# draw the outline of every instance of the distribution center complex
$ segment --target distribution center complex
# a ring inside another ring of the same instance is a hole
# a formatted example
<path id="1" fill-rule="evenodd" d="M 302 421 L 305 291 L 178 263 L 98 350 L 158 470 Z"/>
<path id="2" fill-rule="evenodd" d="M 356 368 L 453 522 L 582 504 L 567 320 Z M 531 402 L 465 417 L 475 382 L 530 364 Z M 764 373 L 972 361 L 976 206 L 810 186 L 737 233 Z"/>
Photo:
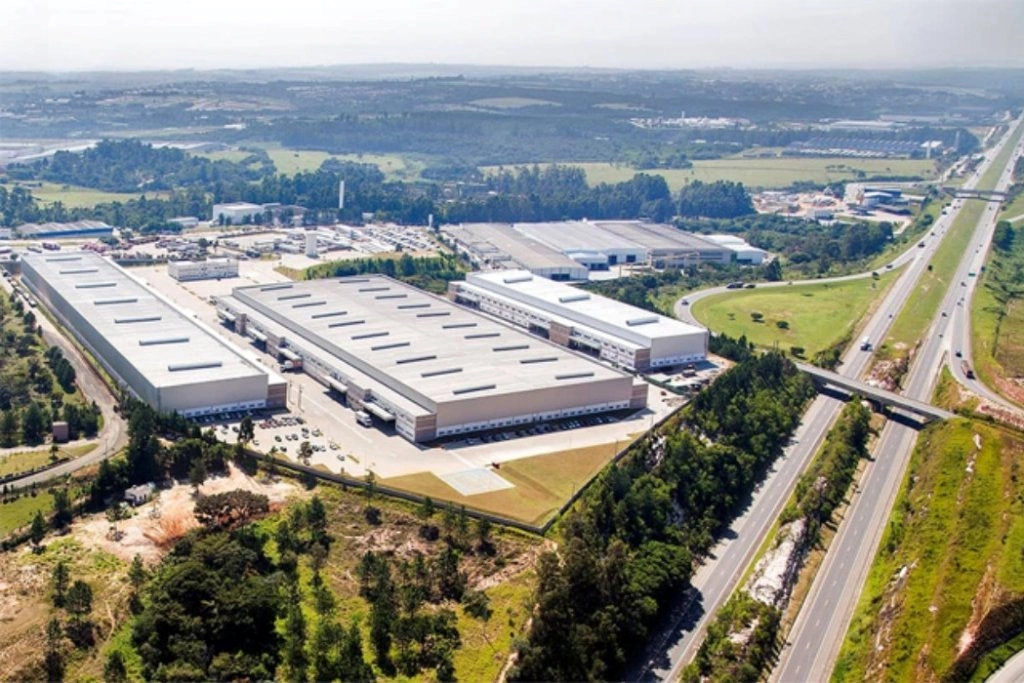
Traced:
<path id="1" fill-rule="evenodd" d="M 22 280 L 124 388 L 156 409 L 191 416 L 285 405 L 287 385 L 283 380 L 245 357 L 204 327 L 110 261 L 97 254 L 83 251 L 54 254 L 26 254 L 22 261 Z"/>
<path id="2" fill-rule="evenodd" d="M 473 307 L 544 336 L 557 343 L 577 349 L 633 371 L 640 371 L 703 360 L 708 353 L 708 330 L 591 293 L 520 270 L 468 274 L 466 280 L 449 283 L 449 296 L 456 302 Z"/>
<path id="3" fill-rule="evenodd" d="M 416 443 L 441 437 L 583 414 L 646 407 L 647 385 L 632 376 L 450 302 L 384 276 L 366 276 L 235 288 L 230 296 L 217 298 L 218 316 L 238 332 L 261 342 L 293 369 L 299 367 L 338 394 L 345 395 L 350 407 L 365 410 L 383 422 L 394 422 L 397 433 Z"/>

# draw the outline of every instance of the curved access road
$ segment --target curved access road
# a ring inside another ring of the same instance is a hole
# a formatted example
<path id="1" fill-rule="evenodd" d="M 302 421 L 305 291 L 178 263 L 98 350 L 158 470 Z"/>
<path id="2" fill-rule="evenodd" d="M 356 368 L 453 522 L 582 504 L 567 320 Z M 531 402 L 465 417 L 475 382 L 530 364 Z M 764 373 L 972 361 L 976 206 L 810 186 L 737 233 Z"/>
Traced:
<path id="1" fill-rule="evenodd" d="M 99 444 L 96 449 L 82 456 L 45 470 L 7 482 L 8 488 L 22 488 L 46 482 L 99 462 L 120 452 L 128 442 L 125 422 L 115 410 L 116 400 L 109 388 L 89 361 L 75 345 L 44 315 L 37 313 L 36 318 L 43 331 L 43 339 L 46 344 L 60 348 L 75 370 L 77 384 L 83 396 L 99 405 L 103 421 L 101 429 L 93 441 Z M 3 287 L 7 293 L 13 295 L 9 280 L 0 277 Z"/>
<path id="2" fill-rule="evenodd" d="M 1002 667 L 990 676 L 985 683 L 1024 683 L 1024 651 L 1021 651 L 1005 662 Z"/>

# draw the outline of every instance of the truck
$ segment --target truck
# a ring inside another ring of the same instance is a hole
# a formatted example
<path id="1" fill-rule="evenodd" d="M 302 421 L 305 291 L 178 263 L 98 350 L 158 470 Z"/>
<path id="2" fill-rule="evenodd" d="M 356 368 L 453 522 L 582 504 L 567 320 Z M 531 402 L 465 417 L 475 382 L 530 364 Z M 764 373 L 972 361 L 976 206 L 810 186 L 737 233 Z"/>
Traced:
<path id="1" fill-rule="evenodd" d="M 302 362 L 300 358 L 300 360 L 284 360 L 281 364 L 279 369 L 283 372 L 296 371 L 301 370 L 302 366 Z"/>
<path id="2" fill-rule="evenodd" d="M 355 419 L 358 424 L 367 427 L 372 426 L 372 419 L 371 415 L 367 411 L 360 410 L 355 413 Z"/>
<path id="3" fill-rule="evenodd" d="M 871 351 L 872 345 L 869 337 L 865 336 L 861 342 L 860 349 L 864 351 Z"/>
<path id="4" fill-rule="evenodd" d="M 973 371 L 969 364 L 966 360 L 961 360 L 961 368 L 966 378 L 970 379 L 974 379 L 975 376 Z"/>

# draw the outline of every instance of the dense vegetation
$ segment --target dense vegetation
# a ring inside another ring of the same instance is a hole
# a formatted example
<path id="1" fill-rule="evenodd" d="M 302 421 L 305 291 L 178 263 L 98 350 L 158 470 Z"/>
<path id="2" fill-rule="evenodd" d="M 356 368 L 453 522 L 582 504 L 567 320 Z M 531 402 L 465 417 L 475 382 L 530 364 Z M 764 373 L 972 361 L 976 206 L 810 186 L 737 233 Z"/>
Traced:
<path id="1" fill-rule="evenodd" d="M 538 568 L 537 605 L 527 642 L 520 648 L 518 664 L 511 677 L 517 680 L 589 680 L 614 678 L 626 661 L 646 640 L 656 617 L 683 591 L 691 576 L 691 559 L 703 555 L 780 453 L 814 388 L 783 356 L 774 353 L 746 360 L 723 375 L 657 434 L 639 444 L 619 465 L 610 467 L 590 486 L 578 509 L 564 519 L 564 541 L 559 552 L 542 555 Z"/>
<path id="2" fill-rule="evenodd" d="M 99 428 L 99 410 L 95 403 L 87 405 L 75 385 L 75 371 L 58 347 L 44 347 L 34 313 L 24 307 L 20 299 L 12 301 L 0 291 L 0 447 L 11 447 L 23 444 L 34 446 L 41 444 L 49 436 L 53 421 L 68 421 L 70 439 L 95 436 Z"/>
<path id="3" fill-rule="evenodd" d="M 733 596 L 718 612 L 714 620 L 708 627 L 707 635 L 694 660 L 684 669 L 680 679 L 684 683 L 699 683 L 706 681 L 737 683 L 756 683 L 763 677 L 773 661 L 777 644 L 777 631 L 783 614 L 778 608 L 761 602 L 742 591 Z"/>
<path id="4" fill-rule="evenodd" d="M 679 214 L 684 217 L 733 218 L 756 213 L 750 197 L 742 183 L 723 181 L 708 183 L 694 181 L 681 189 L 679 201 Z"/>
<path id="5" fill-rule="evenodd" d="M 445 294 L 449 281 L 465 279 L 466 268 L 455 255 L 440 253 L 435 257 L 413 257 L 408 254 L 403 254 L 397 259 L 376 257 L 328 262 L 311 267 L 302 272 L 303 279 L 318 279 L 376 273 L 382 274 L 395 278 L 436 294 Z"/>
<path id="6" fill-rule="evenodd" d="M 64 184 L 76 185 L 114 192 L 129 192 L 167 190 L 194 186 L 204 188 L 219 183 L 251 182 L 273 172 L 273 165 L 269 158 L 256 156 L 238 163 L 215 161 L 192 155 L 174 147 L 155 147 L 137 140 L 102 140 L 95 147 L 79 152 L 59 151 L 51 157 L 25 165 L 16 164 L 7 168 L 7 175 L 16 180 L 42 180 Z M 258 170 L 250 167 L 250 163 L 258 163 L 262 166 Z"/>

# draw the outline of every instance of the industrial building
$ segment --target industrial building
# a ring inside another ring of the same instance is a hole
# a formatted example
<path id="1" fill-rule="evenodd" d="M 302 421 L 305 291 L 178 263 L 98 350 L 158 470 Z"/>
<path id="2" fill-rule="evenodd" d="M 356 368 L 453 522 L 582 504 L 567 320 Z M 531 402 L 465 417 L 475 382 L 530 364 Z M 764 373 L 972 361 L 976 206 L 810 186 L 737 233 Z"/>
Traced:
<path id="1" fill-rule="evenodd" d="M 215 222 L 221 222 L 235 224 L 240 224 L 246 222 L 247 220 L 251 222 L 264 215 L 264 206 L 245 202 L 234 202 L 232 203 L 215 204 L 212 209 L 212 220 Z"/>
<path id="2" fill-rule="evenodd" d="M 239 266 L 237 260 L 228 258 L 221 259 L 210 259 L 202 261 L 169 261 L 168 266 L 168 275 L 178 281 L 188 281 L 239 277 Z"/>
<path id="3" fill-rule="evenodd" d="M 301 369 L 346 400 L 351 408 L 371 413 L 378 422 L 393 423 L 397 433 L 416 443 L 442 437 L 572 416 L 646 406 L 647 385 L 632 376 L 450 302 L 384 276 L 364 276 L 234 288 L 232 295 L 216 299 L 218 316 L 236 331 L 266 345 L 266 351 L 277 355 L 287 369 Z"/>
<path id="4" fill-rule="evenodd" d="M 686 232 L 669 225 L 631 220 L 600 220 L 505 224 L 466 224 L 455 226 L 445 226 L 441 229 L 483 269 L 525 269 L 536 275 L 559 281 L 587 279 L 590 271 L 607 271 L 623 265 L 644 265 L 656 268 L 680 267 L 705 263 L 730 263 L 734 257 L 733 251 L 693 233 Z"/>
<path id="5" fill-rule="evenodd" d="M 741 238 L 735 235 L 721 234 L 713 234 L 709 235 L 705 235 L 704 239 L 729 249 L 734 253 L 734 258 L 737 262 L 754 265 L 758 265 L 762 264 L 769 254 L 769 252 L 751 245 Z M 825 212 L 831 218 L 831 211 L 826 211 Z"/>
<path id="6" fill-rule="evenodd" d="M 449 295 L 455 302 L 475 308 L 529 330 L 554 342 L 589 354 L 632 371 L 642 371 L 706 359 L 708 344 L 708 331 L 698 327 L 522 271 L 494 271 L 468 274 L 466 281 L 450 282 Z"/>
<path id="7" fill-rule="evenodd" d="M 466 252 L 477 266 L 483 269 L 525 269 L 537 275 L 560 281 L 572 281 L 587 280 L 589 271 L 588 267 L 540 242 L 518 233 L 511 224 L 486 223 L 443 226 L 443 230 L 461 250 Z"/>
<path id="8" fill-rule="evenodd" d="M 90 220 L 83 220 L 69 223 L 56 223 L 52 222 L 40 224 L 30 223 L 23 224 L 15 228 L 14 233 L 25 239 L 79 238 L 87 238 L 108 236 L 112 235 L 114 228 L 102 221 Z"/>
<path id="9" fill-rule="evenodd" d="M 86 347 L 121 386 L 157 410 L 194 416 L 285 405 L 287 383 L 241 355 L 209 330 L 138 281 L 117 265 L 97 254 L 85 251 L 54 254 L 26 254 L 22 261 L 22 281 Z"/>

